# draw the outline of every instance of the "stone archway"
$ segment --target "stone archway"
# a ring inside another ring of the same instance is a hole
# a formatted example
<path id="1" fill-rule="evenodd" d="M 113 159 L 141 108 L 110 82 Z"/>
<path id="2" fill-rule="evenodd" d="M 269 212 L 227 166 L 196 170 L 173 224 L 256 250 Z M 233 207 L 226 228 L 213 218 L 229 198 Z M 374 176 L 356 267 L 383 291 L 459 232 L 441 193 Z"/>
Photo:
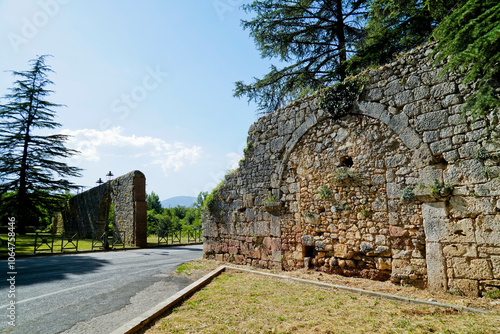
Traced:
<path id="1" fill-rule="evenodd" d="M 113 180 L 88 190 L 71 198 L 67 206 L 63 212 L 63 219 L 65 231 L 74 233 L 77 232 L 82 236 L 91 237 L 103 232 L 108 219 L 110 205 L 114 204 L 114 228 L 125 234 L 125 243 L 144 248 L 147 244 L 147 209 L 145 184 L 145 177 L 143 173 L 136 170 L 125 175 L 118 177 Z"/>

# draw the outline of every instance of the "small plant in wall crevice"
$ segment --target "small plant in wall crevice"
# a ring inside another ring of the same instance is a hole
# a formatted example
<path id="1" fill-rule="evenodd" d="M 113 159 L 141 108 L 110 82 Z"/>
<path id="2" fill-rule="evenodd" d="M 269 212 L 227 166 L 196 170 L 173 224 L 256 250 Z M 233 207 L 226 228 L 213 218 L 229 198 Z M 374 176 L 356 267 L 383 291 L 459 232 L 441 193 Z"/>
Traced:
<path id="1" fill-rule="evenodd" d="M 350 182 L 358 182 L 361 178 L 361 174 L 358 173 L 350 168 L 346 167 L 339 167 L 335 169 L 333 180 L 335 183 Z"/>
<path id="2" fill-rule="evenodd" d="M 320 199 L 326 200 L 327 199 L 331 198 L 333 195 L 333 193 L 331 189 L 325 184 L 322 185 L 322 186 L 318 188 L 318 192 Z"/>
<path id="3" fill-rule="evenodd" d="M 407 201 L 407 202 L 411 201 L 416 198 L 415 197 L 414 189 L 410 187 L 405 187 L 402 192 L 401 199 L 402 200 Z"/>
<path id="4" fill-rule="evenodd" d="M 273 194 L 269 194 L 269 196 L 264 200 L 264 204 L 266 204 L 277 203 L 278 201 L 278 200 Z"/>

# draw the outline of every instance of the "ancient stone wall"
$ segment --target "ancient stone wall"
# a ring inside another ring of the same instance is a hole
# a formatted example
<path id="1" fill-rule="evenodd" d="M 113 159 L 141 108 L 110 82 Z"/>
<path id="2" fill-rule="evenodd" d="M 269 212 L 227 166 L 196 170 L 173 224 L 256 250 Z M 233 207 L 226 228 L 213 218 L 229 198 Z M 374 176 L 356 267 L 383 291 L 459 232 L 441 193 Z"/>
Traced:
<path id="1" fill-rule="evenodd" d="M 66 208 L 63 212 L 64 231 L 71 233 L 78 232 L 80 236 L 89 238 L 98 237 L 104 232 L 105 227 L 108 222 L 108 217 L 111 204 L 114 208 L 114 230 L 120 232 L 125 232 L 125 242 L 130 245 L 135 245 L 139 247 L 145 247 L 147 243 L 147 209 L 145 185 L 145 177 L 143 173 L 139 171 L 134 171 L 114 179 L 75 196 L 71 198 Z"/>
<path id="2" fill-rule="evenodd" d="M 390 278 L 394 282 L 425 286 L 437 290 L 459 290 L 464 294 L 477 295 L 500 286 L 500 175 L 498 133 L 498 112 L 476 120 L 462 115 L 463 104 L 474 87 L 464 84 L 459 76 L 450 73 L 440 74 L 443 68 L 435 67 L 430 59 L 431 45 L 408 53 L 392 63 L 366 73 L 367 83 L 349 116 L 334 121 L 328 113 L 318 107 L 316 95 L 304 98 L 260 119 L 250 127 L 245 157 L 236 171 L 226 176 L 224 182 L 215 193 L 216 197 L 209 214 L 204 217 L 204 248 L 206 256 L 264 267 L 291 269 L 304 267 L 304 261 L 323 271 L 381 279 Z"/>

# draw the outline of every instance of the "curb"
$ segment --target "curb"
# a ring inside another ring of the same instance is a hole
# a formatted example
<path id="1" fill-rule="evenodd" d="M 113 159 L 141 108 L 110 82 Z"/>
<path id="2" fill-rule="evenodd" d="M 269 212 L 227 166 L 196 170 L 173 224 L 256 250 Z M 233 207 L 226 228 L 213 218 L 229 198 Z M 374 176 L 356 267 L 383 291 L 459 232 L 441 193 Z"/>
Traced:
<path id="1" fill-rule="evenodd" d="M 154 307 L 115 330 L 110 334 L 133 334 L 145 326 L 160 315 L 170 310 L 207 284 L 215 277 L 225 270 L 225 266 L 221 266 L 188 286 Z"/>
<path id="2" fill-rule="evenodd" d="M 445 308 L 449 308 L 463 311 L 479 313 L 489 313 L 485 310 L 472 308 L 430 301 L 398 296 L 385 293 L 361 289 L 326 283 L 291 277 L 256 271 L 253 270 L 222 265 L 208 274 L 188 286 L 175 294 L 163 302 L 159 304 L 110 333 L 111 334 L 133 334 L 144 327 L 162 314 L 172 309 L 204 286 L 211 282 L 211 280 L 219 275 L 223 272 L 228 270 L 238 272 L 245 272 L 274 278 L 284 280 L 294 281 L 300 283 L 341 290 L 351 292 L 398 301 L 402 302 L 427 305 Z"/>

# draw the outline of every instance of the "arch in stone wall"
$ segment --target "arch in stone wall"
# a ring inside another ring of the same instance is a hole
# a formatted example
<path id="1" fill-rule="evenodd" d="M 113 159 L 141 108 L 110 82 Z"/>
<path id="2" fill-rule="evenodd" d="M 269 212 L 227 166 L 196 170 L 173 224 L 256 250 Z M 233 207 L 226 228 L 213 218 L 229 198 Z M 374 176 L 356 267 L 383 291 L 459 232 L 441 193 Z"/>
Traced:
<path id="1" fill-rule="evenodd" d="M 66 207 L 62 213 L 65 232 L 77 232 L 82 236 L 88 237 L 97 236 L 102 234 L 107 223 L 110 205 L 113 204 L 115 217 L 114 230 L 125 233 L 125 242 L 130 245 L 141 247 L 147 246 L 147 209 L 145 184 L 145 177 L 143 173 L 136 170 L 81 193 L 71 198 Z"/>
<path id="2" fill-rule="evenodd" d="M 429 165 L 433 158 L 428 145 L 424 143 L 418 134 L 409 124 L 409 118 L 403 111 L 396 115 L 391 115 L 383 104 L 372 102 L 358 102 L 356 101 L 351 111 L 352 114 L 362 115 L 376 119 L 385 124 L 396 133 L 406 146 L 413 151 L 416 164 L 419 168 Z M 279 190 L 282 180 L 290 155 L 305 134 L 310 130 L 329 117 L 329 114 L 323 110 L 318 110 L 317 114 L 311 114 L 305 117 L 305 121 L 294 131 L 289 140 L 284 147 L 284 151 L 275 171 L 271 177 L 271 187 Z"/>

